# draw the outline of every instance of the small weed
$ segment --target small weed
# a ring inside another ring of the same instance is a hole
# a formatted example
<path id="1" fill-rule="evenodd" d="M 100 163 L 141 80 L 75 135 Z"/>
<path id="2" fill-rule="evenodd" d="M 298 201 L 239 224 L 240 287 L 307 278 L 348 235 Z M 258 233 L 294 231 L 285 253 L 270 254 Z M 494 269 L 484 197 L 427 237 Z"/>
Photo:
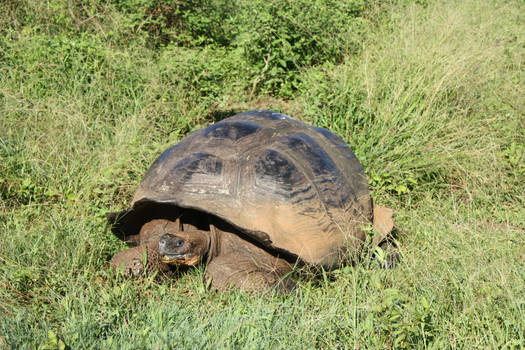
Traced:
<path id="1" fill-rule="evenodd" d="M 48 333 L 48 337 L 46 342 L 45 343 L 38 346 L 38 350 L 64 350 L 67 348 L 66 345 L 63 340 L 56 335 L 53 331 L 49 330 Z"/>
<path id="2" fill-rule="evenodd" d="M 398 290 L 393 288 L 388 288 L 383 291 L 383 297 L 376 304 L 373 310 L 375 314 L 374 319 L 382 319 L 377 330 L 383 333 L 387 344 L 391 344 L 397 348 L 412 348 L 417 344 L 421 344 L 425 347 L 433 340 L 434 334 L 432 316 L 435 312 L 431 304 L 423 294 L 416 302 L 412 302 Z"/>

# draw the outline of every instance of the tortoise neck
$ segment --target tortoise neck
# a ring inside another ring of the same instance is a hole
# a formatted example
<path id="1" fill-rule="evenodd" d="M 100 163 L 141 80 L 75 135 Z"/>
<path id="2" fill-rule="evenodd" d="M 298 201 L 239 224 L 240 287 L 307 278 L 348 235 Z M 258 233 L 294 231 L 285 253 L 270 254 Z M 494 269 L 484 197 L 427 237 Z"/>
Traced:
<path id="1" fill-rule="evenodd" d="M 211 260 L 219 254 L 220 246 L 219 247 L 220 242 L 219 235 L 220 235 L 220 231 L 212 224 L 214 223 L 210 223 L 209 240 L 208 250 L 207 255 L 206 263 L 208 264 Z"/>

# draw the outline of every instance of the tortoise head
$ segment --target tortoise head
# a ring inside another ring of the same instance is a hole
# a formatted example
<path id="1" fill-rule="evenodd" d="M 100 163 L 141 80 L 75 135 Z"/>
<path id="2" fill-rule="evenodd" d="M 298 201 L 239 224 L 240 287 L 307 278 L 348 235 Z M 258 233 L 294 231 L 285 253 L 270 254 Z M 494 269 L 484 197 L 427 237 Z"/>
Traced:
<path id="1" fill-rule="evenodd" d="M 159 262 L 170 265 L 180 265 L 193 266 L 199 263 L 203 257 L 207 255 L 210 249 L 210 245 L 212 240 L 210 231 L 199 229 L 193 225 L 183 225 L 179 217 L 175 222 L 167 219 L 154 219 L 144 224 L 141 229 L 139 235 L 139 240 L 141 245 L 147 244 L 155 246 Z"/>
<path id="2" fill-rule="evenodd" d="M 208 231 L 180 231 L 175 233 L 166 233 L 159 238 L 158 245 L 158 255 L 161 262 L 171 265 L 177 265 L 194 266 L 200 262 L 208 252 L 210 245 L 210 236 Z"/>

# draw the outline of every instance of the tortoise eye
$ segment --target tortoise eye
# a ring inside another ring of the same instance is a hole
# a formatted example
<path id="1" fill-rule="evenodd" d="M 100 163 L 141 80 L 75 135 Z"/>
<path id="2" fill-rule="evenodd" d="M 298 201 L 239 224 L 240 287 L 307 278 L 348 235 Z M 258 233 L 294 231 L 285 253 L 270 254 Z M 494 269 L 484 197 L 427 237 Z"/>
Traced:
<path id="1" fill-rule="evenodd" d="M 182 246 L 183 246 L 184 242 L 183 240 L 177 240 L 174 244 L 175 247 L 178 248 Z"/>

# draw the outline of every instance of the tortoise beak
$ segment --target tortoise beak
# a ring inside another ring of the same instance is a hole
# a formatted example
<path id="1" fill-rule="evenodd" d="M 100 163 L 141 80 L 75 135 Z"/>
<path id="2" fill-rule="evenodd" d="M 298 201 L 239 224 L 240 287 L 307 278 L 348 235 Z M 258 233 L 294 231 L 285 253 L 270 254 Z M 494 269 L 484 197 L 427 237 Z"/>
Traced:
<path id="1" fill-rule="evenodd" d="M 171 234 L 164 234 L 160 239 L 158 243 L 158 254 L 162 262 L 170 264 L 185 264 L 185 261 L 192 258 L 194 256 L 190 250 L 190 245 L 181 237 Z"/>

